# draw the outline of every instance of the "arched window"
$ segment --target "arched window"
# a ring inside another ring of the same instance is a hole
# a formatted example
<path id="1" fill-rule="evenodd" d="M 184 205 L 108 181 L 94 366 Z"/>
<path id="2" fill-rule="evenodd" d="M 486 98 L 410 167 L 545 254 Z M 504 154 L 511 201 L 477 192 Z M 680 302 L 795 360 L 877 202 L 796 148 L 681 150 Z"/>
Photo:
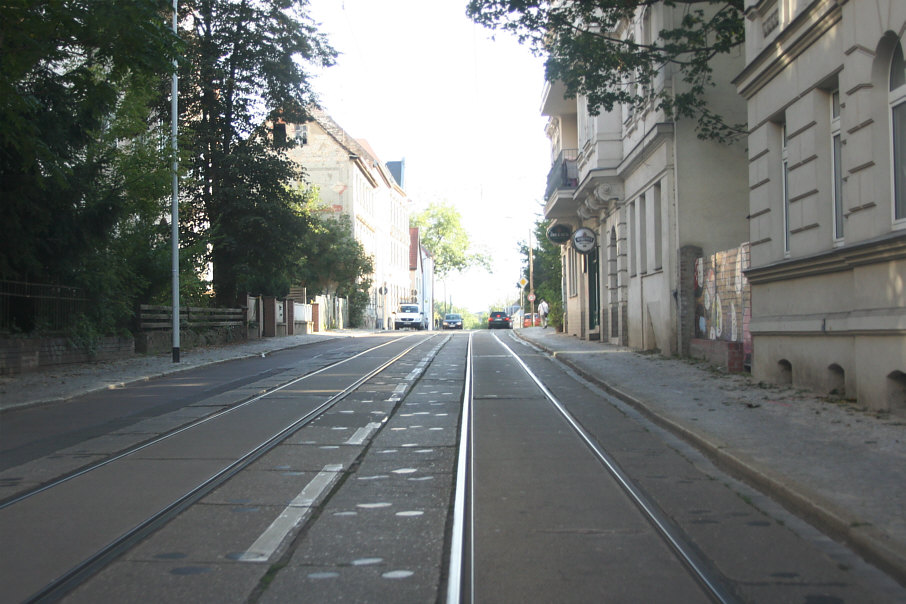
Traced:
<path id="1" fill-rule="evenodd" d="M 894 220 L 906 219 L 906 63 L 901 42 L 898 41 L 892 53 L 889 76 L 889 101 L 891 109 L 891 119 L 893 162 L 892 166 L 894 194 Z"/>

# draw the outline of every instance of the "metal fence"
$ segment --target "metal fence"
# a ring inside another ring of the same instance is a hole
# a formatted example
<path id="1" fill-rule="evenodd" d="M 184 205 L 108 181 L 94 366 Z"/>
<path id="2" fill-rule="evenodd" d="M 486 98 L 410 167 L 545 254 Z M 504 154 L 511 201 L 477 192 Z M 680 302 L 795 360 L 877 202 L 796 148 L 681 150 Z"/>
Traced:
<path id="1" fill-rule="evenodd" d="M 66 286 L 0 280 L 0 333 L 30 333 L 35 331 L 50 332 L 61 332 L 72 326 L 79 316 L 87 313 L 89 302 L 80 288 Z"/>

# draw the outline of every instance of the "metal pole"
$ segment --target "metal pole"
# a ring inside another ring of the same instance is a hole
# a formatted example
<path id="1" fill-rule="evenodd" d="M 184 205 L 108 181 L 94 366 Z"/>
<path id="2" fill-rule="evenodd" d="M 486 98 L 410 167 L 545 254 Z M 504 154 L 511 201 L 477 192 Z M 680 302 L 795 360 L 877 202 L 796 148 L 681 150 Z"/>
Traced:
<path id="1" fill-rule="evenodd" d="M 180 362 L 180 332 L 179 257 L 178 195 L 178 146 L 177 142 L 178 122 L 178 84 L 177 61 L 174 59 L 171 90 L 171 122 L 172 160 L 172 187 L 171 220 L 172 280 L 172 361 L 176 363 Z M 173 0 L 173 32 L 178 35 L 178 23 L 177 0 Z"/>
<path id="2" fill-rule="evenodd" d="M 532 232 L 530 228 L 529 235 L 529 280 L 530 294 L 532 295 L 531 304 L 531 311 L 534 316 L 535 310 L 534 290 L 533 277 L 533 255 L 532 236 Z M 534 318 L 532 323 L 534 326 Z"/>

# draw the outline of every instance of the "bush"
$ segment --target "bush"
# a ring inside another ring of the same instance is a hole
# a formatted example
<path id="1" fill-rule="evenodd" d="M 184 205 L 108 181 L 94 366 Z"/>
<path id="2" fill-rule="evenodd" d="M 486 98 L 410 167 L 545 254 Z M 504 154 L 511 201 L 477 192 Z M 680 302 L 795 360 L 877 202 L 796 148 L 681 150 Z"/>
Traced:
<path id="1" fill-rule="evenodd" d="M 549 303 L 548 323 L 557 329 L 557 331 L 562 331 L 563 327 L 563 309 L 562 302 L 556 300 Z"/>

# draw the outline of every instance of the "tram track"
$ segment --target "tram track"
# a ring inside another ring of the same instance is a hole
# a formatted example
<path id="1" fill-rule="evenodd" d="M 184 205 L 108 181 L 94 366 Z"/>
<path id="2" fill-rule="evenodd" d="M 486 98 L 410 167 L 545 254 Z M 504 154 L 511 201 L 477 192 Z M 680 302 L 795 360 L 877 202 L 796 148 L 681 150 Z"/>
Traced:
<path id="1" fill-rule="evenodd" d="M 93 462 L 78 469 L 60 476 L 39 486 L 0 501 L 0 511 L 38 494 L 124 458 L 209 422 L 238 411 L 245 407 L 305 380 L 313 377 L 399 341 L 404 338 L 399 338 L 369 348 L 344 359 L 338 360 L 316 370 L 309 372 L 243 400 L 188 423 L 171 429 L 155 437 L 122 450 L 100 461 Z M 211 390 L 212 395 L 229 391 L 228 386 L 235 388 L 237 384 L 247 385 L 252 378 L 246 378 Z M 255 380 L 275 375 L 287 369 L 273 369 L 254 376 Z"/>
<path id="2" fill-rule="evenodd" d="M 268 435 L 251 444 L 237 445 L 241 450 L 230 459 L 219 459 L 225 449 L 220 442 L 210 445 L 217 453 L 199 453 L 197 479 L 170 495 L 156 500 L 139 519 L 135 516 L 119 518 L 118 528 L 107 528 L 103 531 L 106 536 L 67 558 L 63 556 L 56 564 L 48 564 L 41 554 L 48 551 L 41 547 L 27 547 L 35 559 L 17 557 L 14 570 L 4 561 L 6 587 L 19 586 L 6 591 L 13 601 L 46 602 L 56 601 L 152 533 L 264 456 L 297 431 L 314 421 L 368 382 L 412 355 L 429 348 L 429 355 L 436 354 L 440 344 L 431 349 L 431 343 L 438 336 L 430 336 L 411 343 L 405 338 L 394 339 L 286 382 L 263 393 L 197 420 L 17 496 L 0 505 L 0 530 L 22 545 L 26 538 L 16 539 L 12 528 L 21 522 L 35 526 L 51 512 L 53 528 L 42 531 L 48 548 L 59 542 L 62 550 L 78 549 L 79 533 L 67 534 L 64 527 L 84 521 L 76 514 L 103 503 L 92 485 L 131 472 L 127 469 L 117 469 L 118 465 L 149 466 L 149 471 L 177 472 L 172 466 L 194 465 L 184 459 L 186 445 L 197 431 L 199 440 L 212 437 L 220 440 L 218 425 L 233 423 L 223 429 L 223 434 L 235 433 L 258 406 L 278 408 L 283 403 L 273 400 L 292 390 L 300 391 L 315 379 L 346 379 L 348 383 L 336 392 L 315 402 L 300 414 L 268 430 Z M 384 349 L 400 346 L 404 348 L 392 351 L 389 358 L 363 372 L 360 365 Z M 24 581 L 21 573 L 11 582 L 17 569 L 27 574 L 37 570 L 31 581 Z M 115 487 L 111 488 L 112 504 L 117 504 Z M 69 523 L 58 516 L 73 513 Z M 314 384 L 311 389 L 324 391 L 323 385 Z M 83 522 L 98 522 L 96 514 Z M 403 392 L 398 388 L 392 396 L 401 397 Z M 42 539 L 32 532 L 27 539 Z M 408 377 L 409 382 L 417 378 L 413 371 Z M 123 505 L 137 505 L 134 500 Z M 108 478 L 95 477 L 104 473 Z"/>
<path id="3" fill-rule="evenodd" d="M 606 451 L 570 413 L 563 404 L 516 353 L 513 349 L 501 342 L 501 343 L 562 416 L 585 443 L 590 451 L 632 500 L 665 541 L 683 562 L 713 600 L 722 604 L 736 604 L 738 600 L 725 585 L 725 580 L 714 571 L 710 563 L 701 556 L 691 544 L 647 495 L 623 470 L 615 458 Z"/>
<path id="4" fill-rule="evenodd" d="M 514 350 L 495 334 L 493 338 L 504 350 L 511 362 L 515 363 L 572 431 L 582 442 L 587 452 L 595 459 L 617 487 L 633 504 L 698 585 L 707 600 L 724 604 L 734 604 L 740 601 L 726 580 L 700 552 L 697 548 L 620 466 L 617 462 L 568 410 L 566 406 L 557 396 Z M 458 572 L 450 571 L 451 581 L 459 579 L 460 585 L 449 585 L 447 602 L 474 602 L 483 600 L 476 584 L 476 576 L 480 574 L 480 569 L 476 569 L 478 557 L 476 553 L 476 531 L 487 531 L 475 517 L 476 485 L 474 478 L 474 434 L 462 438 L 463 446 L 469 446 L 470 458 L 463 467 L 469 467 L 468 502 L 464 503 L 463 516 L 469 518 L 465 523 L 467 533 L 463 539 L 470 551 L 463 553 L 462 560 L 467 566 Z M 470 398 L 464 406 L 463 417 L 474 417 L 474 398 Z M 468 384 L 465 389 L 471 394 L 472 390 Z"/>

